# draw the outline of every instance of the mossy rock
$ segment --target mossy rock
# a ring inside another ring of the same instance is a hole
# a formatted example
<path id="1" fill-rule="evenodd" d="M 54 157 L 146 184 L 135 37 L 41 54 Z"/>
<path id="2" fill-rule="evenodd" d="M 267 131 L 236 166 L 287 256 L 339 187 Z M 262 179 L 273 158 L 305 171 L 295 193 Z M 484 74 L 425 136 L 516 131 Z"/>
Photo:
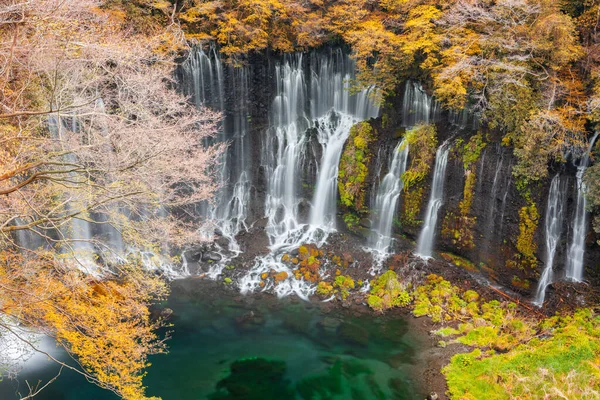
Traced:
<path id="1" fill-rule="evenodd" d="M 376 137 L 375 131 L 369 122 L 364 121 L 357 124 L 351 128 L 349 138 L 342 155 L 340 161 L 338 177 L 338 185 L 340 196 L 340 201 L 342 206 L 355 212 L 360 213 L 364 211 L 366 190 L 366 179 L 368 175 L 371 159 L 370 144 L 375 141 Z M 349 221 L 345 222 L 350 225 Z"/>

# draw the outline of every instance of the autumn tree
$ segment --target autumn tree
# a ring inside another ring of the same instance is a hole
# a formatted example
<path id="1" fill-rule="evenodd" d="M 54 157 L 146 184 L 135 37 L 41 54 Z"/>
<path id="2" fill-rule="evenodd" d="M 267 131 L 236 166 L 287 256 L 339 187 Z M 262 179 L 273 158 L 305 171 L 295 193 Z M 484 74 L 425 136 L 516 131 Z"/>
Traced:
<path id="1" fill-rule="evenodd" d="M 206 140 L 215 134 L 219 116 L 207 110 L 198 110 L 176 91 L 173 80 L 174 58 L 186 44 L 177 24 L 158 25 L 146 32 L 127 29 L 126 15 L 95 1 L 11 0 L 0 6 L 0 171 L 0 335 L 20 336 L 17 327 L 32 328 L 52 336 L 74 357 L 76 369 L 91 381 L 128 399 L 144 399 L 142 379 L 148 355 L 164 350 L 155 331 L 162 321 L 150 319 L 148 305 L 166 295 L 165 283 L 152 274 L 141 256 L 142 252 L 162 254 L 167 236 L 170 244 L 180 246 L 197 239 L 194 227 L 185 212 L 187 207 L 211 198 L 215 189 L 212 169 L 216 164 L 221 147 L 206 147 Z M 106 237 L 80 234 L 80 226 L 109 227 L 121 237 L 126 247 L 119 255 Z M 22 238 L 35 238 L 27 243 Z"/>

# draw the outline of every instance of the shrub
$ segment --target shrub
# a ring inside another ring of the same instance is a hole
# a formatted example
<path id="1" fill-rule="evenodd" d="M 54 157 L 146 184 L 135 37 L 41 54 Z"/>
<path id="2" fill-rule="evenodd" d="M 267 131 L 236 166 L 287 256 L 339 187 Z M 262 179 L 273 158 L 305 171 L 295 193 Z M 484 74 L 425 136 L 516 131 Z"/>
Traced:
<path id="1" fill-rule="evenodd" d="M 403 284 L 398 281 L 396 272 L 389 270 L 377 278 L 374 283 L 367 300 L 368 305 L 376 311 L 382 311 L 393 307 L 406 306 L 410 303 L 411 299 Z"/>

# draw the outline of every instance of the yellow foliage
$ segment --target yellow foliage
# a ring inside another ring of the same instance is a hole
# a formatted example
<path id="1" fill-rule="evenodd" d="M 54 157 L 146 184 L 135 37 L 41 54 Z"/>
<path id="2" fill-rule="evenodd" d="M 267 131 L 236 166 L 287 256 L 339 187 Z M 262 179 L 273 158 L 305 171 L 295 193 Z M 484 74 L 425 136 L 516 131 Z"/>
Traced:
<path id="1" fill-rule="evenodd" d="M 39 329 L 52 336 L 72 355 L 77 359 L 88 379 L 102 387 L 113 391 L 128 400 L 146 399 L 142 385 L 143 371 L 149 364 L 147 359 L 148 355 L 164 352 L 164 343 L 158 339 L 155 330 L 162 325 L 162 320 L 152 320 L 148 307 L 151 302 L 164 298 L 167 293 L 166 285 L 158 278 L 146 273 L 133 264 L 123 268 L 121 280 L 99 280 L 71 267 L 58 264 L 50 254 L 31 259 L 8 252 L 1 252 L 0 257 L 0 312 L 14 318 L 24 324 Z"/>

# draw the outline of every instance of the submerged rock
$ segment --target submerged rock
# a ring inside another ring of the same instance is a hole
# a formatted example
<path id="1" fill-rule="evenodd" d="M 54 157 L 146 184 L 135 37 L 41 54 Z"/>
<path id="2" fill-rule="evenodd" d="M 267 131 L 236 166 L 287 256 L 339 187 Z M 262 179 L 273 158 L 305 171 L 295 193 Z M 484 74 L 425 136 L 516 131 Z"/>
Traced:
<path id="1" fill-rule="evenodd" d="M 248 311 L 248 312 L 241 315 L 235 318 L 235 323 L 237 328 L 242 330 L 249 331 L 255 331 L 259 329 L 265 324 L 265 319 L 263 315 L 257 312 L 252 311 Z"/>
<path id="2" fill-rule="evenodd" d="M 343 322 L 339 327 L 337 332 L 341 339 L 351 344 L 354 344 L 362 346 L 368 346 L 369 338 L 369 334 L 367 330 L 355 324 Z"/>
<path id="3" fill-rule="evenodd" d="M 232 400 L 236 399 L 245 400 L 265 400 L 288 399 L 294 398 L 294 391 L 290 386 L 290 382 L 285 377 L 287 367 L 284 361 L 268 360 L 261 358 L 252 358 L 235 361 L 231 366 L 231 372 L 229 376 L 218 382 L 217 387 L 217 391 L 207 397 L 212 400 Z"/>
<path id="4" fill-rule="evenodd" d="M 324 331 L 331 334 L 335 334 L 341 323 L 339 320 L 331 317 L 326 317 L 318 321 L 317 325 Z"/>

